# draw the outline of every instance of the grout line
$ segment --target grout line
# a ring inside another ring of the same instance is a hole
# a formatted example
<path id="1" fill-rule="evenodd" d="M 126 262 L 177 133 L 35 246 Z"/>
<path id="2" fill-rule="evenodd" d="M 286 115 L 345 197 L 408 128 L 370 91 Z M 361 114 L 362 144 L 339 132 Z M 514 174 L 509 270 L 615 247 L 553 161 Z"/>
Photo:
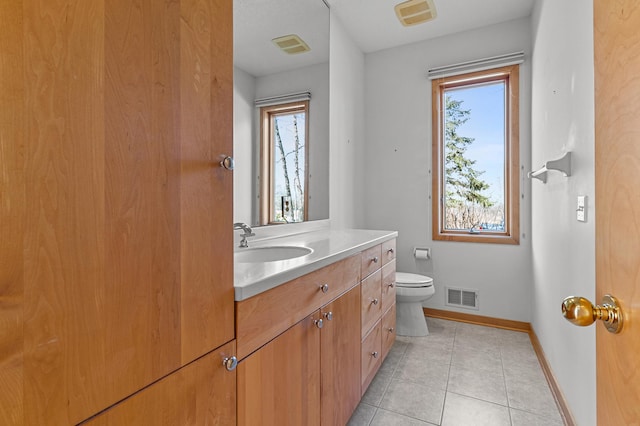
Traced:
<path id="1" fill-rule="evenodd" d="M 375 407 L 375 411 L 373 416 L 372 416 L 370 421 L 368 422 L 368 426 L 370 426 L 375 418 L 378 412 L 379 408 L 380 407 Z"/>
<path id="2" fill-rule="evenodd" d="M 439 424 L 442 425 L 444 418 L 446 403 L 447 399 L 447 395 L 449 392 L 449 383 L 451 372 L 453 357 L 456 346 L 456 341 L 458 330 L 458 324 L 455 324 L 453 340 L 449 362 L 449 366 L 447 374 L 447 382 L 445 388 L 445 392 L 441 414 L 440 420 Z"/>
<path id="3" fill-rule="evenodd" d="M 507 402 L 507 407 L 509 419 L 510 424 L 513 426 L 513 422 L 511 410 L 511 404 L 507 387 L 506 375 L 504 366 L 503 349 L 504 349 L 501 340 L 500 342 L 500 347 L 499 347 L 501 367 L 502 371 L 504 387 L 505 391 L 505 398 Z"/>

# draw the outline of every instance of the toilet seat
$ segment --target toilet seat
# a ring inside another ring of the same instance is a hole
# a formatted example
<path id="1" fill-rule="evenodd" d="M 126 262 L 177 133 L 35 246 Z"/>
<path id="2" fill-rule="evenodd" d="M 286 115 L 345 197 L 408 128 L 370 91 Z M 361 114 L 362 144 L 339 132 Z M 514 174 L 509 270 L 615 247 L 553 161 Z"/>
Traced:
<path id="1" fill-rule="evenodd" d="M 402 272 L 396 272 L 396 286 L 400 287 L 413 288 L 425 288 L 433 286 L 433 279 L 430 277 L 418 274 Z"/>

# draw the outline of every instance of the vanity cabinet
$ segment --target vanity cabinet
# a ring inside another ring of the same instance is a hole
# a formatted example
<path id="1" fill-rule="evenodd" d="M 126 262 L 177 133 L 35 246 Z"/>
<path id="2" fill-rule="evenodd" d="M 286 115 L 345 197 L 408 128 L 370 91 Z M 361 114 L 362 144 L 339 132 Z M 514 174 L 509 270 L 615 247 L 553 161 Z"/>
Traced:
<path id="1" fill-rule="evenodd" d="M 305 318 L 238 363 L 238 425 L 337 425 L 346 424 L 360 400 L 360 379 L 359 310 L 360 293 L 357 286 Z"/>
<path id="2" fill-rule="evenodd" d="M 362 275 L 361 294 L 361 396 L 365 393 L 367 389 L 388 353 L 395 340 L 395 302 L 395 238 L 362 252 L 361 257 L 361 271 Z"/>
<path id="3" fill-rule="evenodd" d="M 245 300 L 236 303 L 239 364 L 238 369 L 238 425 L 282 424 L 299 425 L 327 425 L 346 424 L 360 400 L 360 255 L 355 255 Z"/>
<path id="4" fill-rule="evenodd" d="M 329 426 L 346 424 L 395 340 L 395 239 L 384 243 L 236 303 L 236 333 L 238 345 L 238 425 L 280 424 L 291 425 L 324 425 Z"/>

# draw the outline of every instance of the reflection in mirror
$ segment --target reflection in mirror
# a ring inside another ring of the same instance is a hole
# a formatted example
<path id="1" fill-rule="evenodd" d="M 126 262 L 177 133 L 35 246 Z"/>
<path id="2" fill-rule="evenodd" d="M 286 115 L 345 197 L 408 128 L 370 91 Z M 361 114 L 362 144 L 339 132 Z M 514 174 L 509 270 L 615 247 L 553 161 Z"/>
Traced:
<path id="1" fill-rule="evenodd" d="M 329 10 L 323 0 L 234 0 L 234 222 L 244 222 L 252 226 L 313 220 L 328 219 L 329 213 Z"/>

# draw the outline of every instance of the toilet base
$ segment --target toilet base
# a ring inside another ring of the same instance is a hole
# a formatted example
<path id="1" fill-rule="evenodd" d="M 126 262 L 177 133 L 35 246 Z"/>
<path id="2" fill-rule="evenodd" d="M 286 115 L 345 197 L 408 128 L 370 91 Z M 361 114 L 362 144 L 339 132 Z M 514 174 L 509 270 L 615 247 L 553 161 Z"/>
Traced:
<path id="1" fill-rule="evenodd" d="M 430 335 L 422 307 L 422 302 L 396 302 L 396 334 L 402 336 L 417 337 Z"/>

